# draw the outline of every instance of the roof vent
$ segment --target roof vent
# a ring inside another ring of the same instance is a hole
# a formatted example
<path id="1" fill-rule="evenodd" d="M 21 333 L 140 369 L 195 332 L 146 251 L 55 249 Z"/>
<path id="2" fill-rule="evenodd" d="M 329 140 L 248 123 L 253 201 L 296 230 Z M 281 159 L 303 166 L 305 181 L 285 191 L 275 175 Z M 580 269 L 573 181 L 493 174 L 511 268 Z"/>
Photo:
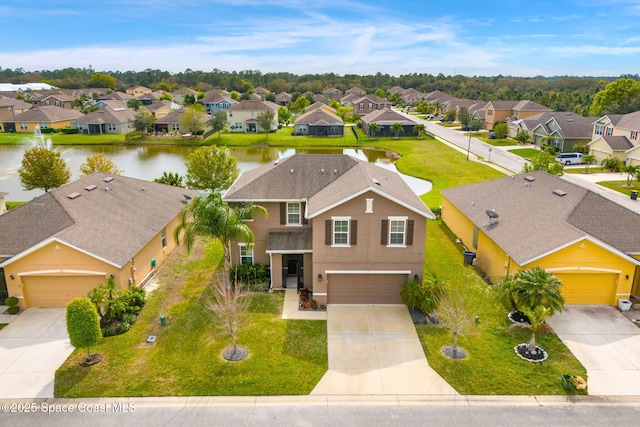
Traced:
<path id="1" fill-rule="evenodd" d="M 568 193 L 564 191 L 559 189 L 557 189 L 553 191 L 553 195 L 554 194 L 561 197 L 566 195 Z"/>
<path id="2" fill-rule="evenodd" d="M 532 182 L 536 180 L 536 178 L 532 176 L 525 176 L 524 179 L 525 181 Z"/>
<path id="3" fill-rule="evenodd" d="M 337 169 L 334 169 L 334 174 L 337 174 L 338 170 L 337 172 Z"/>
<path id="4" fill-rule="evenodd" d="M 323 167 L 321 170 L 322 175 L 323 174 L 325 173 L 325 169 Z"/>
<path id="5" fill-rule="evenodd" d="M 115 179 L 112 177 L 105 177 L 103 180 L 103 181 L 108 183 L 109 182 L 113 181 Z"/>
<path id="6" fill-rule="evenodd" d="M 294 168 L 290 169 L 290 174 L 293 174 L 294 173 L 294 169 L 292 169 Z"/>
<path id="7" fill-rule="evenodd" d="M 78 192 L 75 192 L 68 195 L 67 194 L 67 198 L 73 200 L 81 196 L 82 195 Z"/>
<path id="8" fill-rule="evenodd" d="M 377 178 L 372 178 L 373 183 L 379 186 L 381 185 L 381 184 Z"/>
<path id="9" fill-rule="evenodd" d="M 84 188 L 87 191 L 92 191 L 96 189 L 98 187 L 95 185 L 91 184 Z"/>

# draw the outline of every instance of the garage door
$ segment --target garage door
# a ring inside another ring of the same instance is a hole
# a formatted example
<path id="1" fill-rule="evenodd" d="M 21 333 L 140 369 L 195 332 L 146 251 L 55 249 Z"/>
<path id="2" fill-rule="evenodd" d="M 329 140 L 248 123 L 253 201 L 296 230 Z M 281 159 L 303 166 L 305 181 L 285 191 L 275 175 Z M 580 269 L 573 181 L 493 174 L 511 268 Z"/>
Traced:
<path id="1" fill-rule="evenodd" d="M 24 293 L 27 307 L 38 307 L 42 308 L 51 307 L 65 307 L 68 302 L 77 297 L 84 297 L 102 281 L 105 281 L 104 276 L 25 276 L 21 278 L 24 286 Z"/>
<path id="2" fill-rule="evenodd" d="M 617 286 L 617 281 L 618 275 L 609 273 L 553 273 L 562 281 L 563 287 L 563 294 L 566 304 L 606 304 L 610 305 L 615 304 L 615 297 Z"/>
<path id="3" fill-rule="evenodd" d="M 327 299 L 329 304 L 401 304 L 400 292 L 402 285 L 408 281 L 408 276 L 405 274 L 328 274 L 328 292 Z"/>

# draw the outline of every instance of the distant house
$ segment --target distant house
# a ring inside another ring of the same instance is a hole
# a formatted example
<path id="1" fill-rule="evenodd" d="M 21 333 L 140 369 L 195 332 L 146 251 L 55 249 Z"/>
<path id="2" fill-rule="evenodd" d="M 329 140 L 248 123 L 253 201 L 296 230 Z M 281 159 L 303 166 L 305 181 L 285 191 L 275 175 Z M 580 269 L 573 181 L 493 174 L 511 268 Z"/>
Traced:
<path id="1" fill-rule="evenodd" d="M 388 92 L 392 95 L 396 94 L 401 95 L 406 89 L 399 86 L 395 86 L 391 88 L 390 88 Z"/>
<path id="2" fill-rule="evenodd" d="M 5 132 L 34 133 L 36 128 L 45 129 L 57 129 L 70 127 L 71 121 L 84 116 L 80 111 L 65 109 L 61 107 L 49 106 L 42 107 L 34 107 L 10 118 L 0 119 L 0 123 L 2 123 Z"/>
<path id="3" fill-rule="evenodd" d="M 266 94 L 269 93 L 268 89 L 259 86 L 254 88 L 254 93 L 258 95 L 263 99 Z"/>
<path id="4" fill-rule="evenodd" d="M 309 111 L 297 117 L 294 124 L 294 131 L 296 135 L 321 136 L 344 136 L 344 121 L 327 107 L 328 108 L 320 108 Z"/>
<path id="5" fill-rule="evenodd" d="M 131 95 L 136 98 L 138 98 L 143 95 L 147 93 L 151 93 L 152 91 L 151 89 L 140 85 L 139 85 L 126 89 L 126 93 Z"/>
<path id="6" fill-rule="evenodd" d="M 110 109 L 127 108 L 128 106 L 127 101 L 119 100 L 101 100 L 94 103 L 94 107 L 99 108 L 112 108 Z"/>
<path id="7" fill-rule="evenodd" d="M 68 109 L 73 109 L 72 103 L 76 99 L 73 96 L 62 93 L 58 93 L 54 94 L 48 94 L 37 98 L 33 101 L 33 105 L 38 106 L 54 106 L 63 108 Z"/>
<path id="8" fill-rule="evenodd" d="M 168 256 L 177 246 L 173 237 L 174 230 L 180 222 L 180 213 L 186 202 L 198 193 L 191 190 L 127 177 L 96 173 L 52 190 L 0 216 L 0 227 L 3 237 L 0 241 L 0 286 L 6 286 L 9 295 L 18 297 L 20 308 L 37 307 L 64 307 L 71 299 L 83 296 L 112 277 L 118 289 L 126 289 L 133 284 L 142 285 L 163 263 Z"/>
<path id="9" fill-rule="evenodd" d="M 151 92 L 145 93 L 136 98 L 140 100 L 143 105 L 150 105 L 160 101 L 160 98 L 166 95 L 167 95 L 167 93 L 163 91 L 155 91 Z"/>
<path id="10" fill-rule="evenodd" d="M 345 95 L 344 94 L 341 90 L 333 87 L 330 87 L 323 91 L 321 94 L 330 99 L 338 99 Z"/>
<path id="11" fill-rule="evenodd" d="M 590 154 L 595 156 L 598 164 L 605 158 L 615 157 L 630 165 L 640 165 L 640 111 L 621 115 L 606 115 L 600 118 L 593 123 L 591 140 L 588 144 Z"/>
<path id="12" fill-rule="evenodd" d="M 238 101 L 224 95 L 217 91 L 209 94 L 204 97 L 201 101 L 206 109 L 207 113 L 212 114 L 219 110 L 225 111 L 233 106 L 238 104 Z"/>
<path id="13" fill-rule="evenodd" d="M 243 100 L 232 106 L 226 110 L 227 114 L 228 132 L 238 132 L 251 133 L 262 132 L 266 131 L 260 127 L 256 119 L 260 113 L 270 110 L 274 111 L 274 118 L 271 124 L 271 130 L 276 129 L 278 124 L 278 105 L 269 101 L 247 100 Z"/>
<path id="14" fill-rule="evenodd" d="M 322 103 L 326 105 L 329 105 L 331 101 L 331 99 L 321 94 L 317 94 L 313 95 L 314 102 L 318 102 Z"/>
<path id="15" fill-rule="evenodd" d="M 353 102 L 354 109 L 353 114 L 362 116 L 367 114 L 375 110 L 391 109 L 393 103 L 377 95 L 373 94 L 369 94 L 355 100 Z"/>
<path id="16" fill-rule="evenodd" d="M 539 267 L 551 272 L 561 280 L 563 285 L 562 293 L 567 304 L 600 304 L 617 305 L 619 299 L 628 299 L 631 294 L 640 295 L 640 215 L 592 191 L 541 171 L 534 172 L 442 190 L 442 219 L 468 250 L 476 254 L 474 263 L 494 284 L 521 270 Z"/>
<path id="17" fill-rule="evenodd" d="M 23 100 L 8 97 L 4 97 L 0 96 L 0 124 L 3 125 L 1 121 L 5 119 L 9 119 L 13 118 L 16 114 L 19 114 L 29 110 L 32 106 L 32 104 L 22 101 Z M 4 131 L 1 126 L 0 129 Z"/>
<path id="18" fill-rule="evenodd" d="M 401 136 L 404 135 L 408 136 L 415 135 L 414 128 L 418 123 L 418 122 L 402 114 L 390 109 L 385 109 L 381 110 L 375 110 L 361 117 L 362 124 L 362 128 L 365 134 L 369 134 L 369 126 L 373 123 L 380 125 L 380 131 L 376 133 L 376 135 L 389 136 L 393 136 L 394 134 L 391 128 L 394 123 L 402 123 L 403 132 Z"/>
<path id="19" fill-rule="evenodd" d="M 524 119 L 543 112 L 551 112 L 551 109 L 529 100 L 524 100 L 520 101 L 489 101 L 485 107 L 485 128 L 489 130 L 493 129 L 494 125 L 498 123 L 506 123 L 515 121 L 520 119 Z"/>
<path id="20" fill-rule="evenodd" d="M 405 104 L 411 105 L 415 105 L 419 101 L 425 99 L 426 95 L 423 93 L 413 88 L 409 88 L 404 91 L 400 94 L 400 97 Z"/>
<path id="21" fill-rule="evenodd" d="M 131 99 L 137 99 L 134 95 L 127 93 L 117 91 L 99 96 L 98 100 L 122 100 L 126 102 L 127 101 Z"/>
<path id="22" fill-rule="evenodd" d="M 96 134 L 120 134 L 132 131 L 134 128 L 131 122 L 135 119 L 136 111 L 129 108 L 113 108 L 105 107 L 71 121 L 71 126 L 78 128 L 80 133 L 95 135 Z"/>
<path id="23" fill-rule="evenodd" d="M 166 100 L 162 100 L 146 106 L 144 108 L 152 114 L 157 119 L 161 118 L 181 108 L 176 104 L 171 101 Z"/>
<path id="24" fill-rule="evenodd" d="M 265 264 L 271 268 L 271 289 L 307 287 L 312 290 L 314 299 L 320 304 L 399 304 L 401 286 L 410 280 L 421 280 L 424 268 L 424 248 L 426 236 L 426 219 L 435 217 L 397 173 L 345 155 L 317 155 L 296 155 L 256 169 L 242 173 L 222 198 L 230 204 L 257 202 L 268 210 L 268 217 L 259 216 L 247 223 L 256 237 L 253 246 L 239 240 L 232 245 L 234 263 Z"/>
<path id="25" fill-rule="evenodd" d="M 172 134 L 176 132 L 183 133 L 187 133 L 185 129 L 184 132 L 180 127 L 180 120 L 184 114 L 184 110 L 174 111 L 161 118 L 157 119 L 154 123 L 154 128 L 156 132 Z"/>
<path id="26" fill-rule="evenodd" d="M 354 86 L 345 91 L 345 96 L 348 95 L 356 95 L 357 97 L 361 97 L 365 95 L 366 95 L 366 91 L 360 87 Z"/>
<path id="27" fill-rule="evenodd" d="M 198 92 L 190 88 L 182 88 L 172 93 L 171 93 L 174 102 L 181 105 L 184 105 L 184 98 L 186 94 L 190 95 L 194 97 L 195 100 L 196 96 L 197 98 Z"/>
<path id="28" fill-rule="evenodd" d="M 536 125 L 532 130 L 532 143 L 540 147 L 544 145 L 553 145 L 561 152 L 569 152 L 573 151 L 573 147 L 578 144 L 587 145 L 591 140 L 594 117 L 585 117 L 572 112 L 551 112 L 541 114 Z M 533 117 L 539 117 L 536 115 L 524 120 L 531 122 Z"/>
<path id="29" fill-rule="evenodd" d="M 349 107 L 353 107 L 355 99 L 356 100 L 362 98 L 362 95 L 358 95 L 353 93 L 345 95 L 341 98 L 340 99 L 340 104 L 343 106 Z"/>
<path id="30" fill-rule="evenodd" d="M 276 102 L 278 105 L 285 106 L 289 104 L 292 100 L 293 96 L 290 94 L 286 92 L 281 92 L 276 95 Z"/>

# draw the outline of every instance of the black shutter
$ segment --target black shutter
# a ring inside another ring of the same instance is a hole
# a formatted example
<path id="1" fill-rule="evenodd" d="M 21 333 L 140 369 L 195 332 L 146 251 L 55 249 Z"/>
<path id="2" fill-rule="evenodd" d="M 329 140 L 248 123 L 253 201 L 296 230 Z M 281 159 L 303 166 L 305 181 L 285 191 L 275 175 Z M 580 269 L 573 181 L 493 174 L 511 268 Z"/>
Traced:
<path id="1" fill-rule="evenodd" d="M 325 244 L 327 245 L 331 245 L 332 243 L 332 220 L 325 220 Z"/>
<path id="2" fill-rule="evenodd" d="M 381 244 L 383 245 L 387 245 L 388 241 L 388 233 L 389 221 L 388 219 L 384 219 L 382 220 L 381 231 Z"/>
<path id="3" fill-rule="evenodd" d="M 350 245 L 356 245 L 357 243 L 357 220 L 351 220 L 350 223 Z"/>
<path id="4" fill-rule="evenodd" d="M 407 227 L 407 236 L 406 241 L 407 239 L 407 245 L 413 245 L 414 224 L 414 220 L 408 220 Z"/>
<path id="5" fill-rule="evenodd" d="M 286 202 L 281 202 L 280 205 L 280 223 L 281 225 L 285 225 L 287 223 L 286 219 L 287 213 L 287 206 Z"/>

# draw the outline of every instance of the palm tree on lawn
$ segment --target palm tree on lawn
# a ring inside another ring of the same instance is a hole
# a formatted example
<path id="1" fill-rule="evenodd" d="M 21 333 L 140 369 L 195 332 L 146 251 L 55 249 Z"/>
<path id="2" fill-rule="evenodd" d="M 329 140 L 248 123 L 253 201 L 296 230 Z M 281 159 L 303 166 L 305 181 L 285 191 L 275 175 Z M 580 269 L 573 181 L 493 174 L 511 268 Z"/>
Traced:
<path id="1" fill-rule="evenodd" d="M 380 131 L 380 125 L 377 123 L 370 123 L 368 126 L 368 132 L 370 137 L 373 138 L 377 135 L 376 134 Z"/>
<path id="2" fill-rule="evenodd" d="M 402 123 L 398 122 L 396 122 L 392 124 L 390 128 L 391 130 L 394 134 L 396 139 L 398 139 L 400 134 L 404 133 L 404 131 Z"/>
<path id="3" fill-rule="evenodd" d="M 180 223 L 174 232 L 174 239 L 179 245 L 180 237 L 184 232 L 183 239 L 188 251 L 193 247 L 196 237 L 212 237 L 220 241 L 223 247 L 224 269 L 223 281 L 227 289 L 231 288 L 230 272 L 231 268 L 231 240 L 238 240 L 248 243 L 254 242 L 254 236 L 251 230 L 244 221 L 251 219 L 257 214 L 267 215 L 266 209 L 260 205 L 250 204 L 242 204 L 237 207 L 233 208 L 223 201 L 220 193 L 214 192 L 203 196 L 198 196 L 182 210 Z"/>
<path id="4" fill-rule="evenodd" d="M 420 139 L 424 138 L 423 137 L 426 133 L 426 126 L 423 124 L 416 124 L 413 128 L 413 132 L 418 135 L 418 138 Z"/>

